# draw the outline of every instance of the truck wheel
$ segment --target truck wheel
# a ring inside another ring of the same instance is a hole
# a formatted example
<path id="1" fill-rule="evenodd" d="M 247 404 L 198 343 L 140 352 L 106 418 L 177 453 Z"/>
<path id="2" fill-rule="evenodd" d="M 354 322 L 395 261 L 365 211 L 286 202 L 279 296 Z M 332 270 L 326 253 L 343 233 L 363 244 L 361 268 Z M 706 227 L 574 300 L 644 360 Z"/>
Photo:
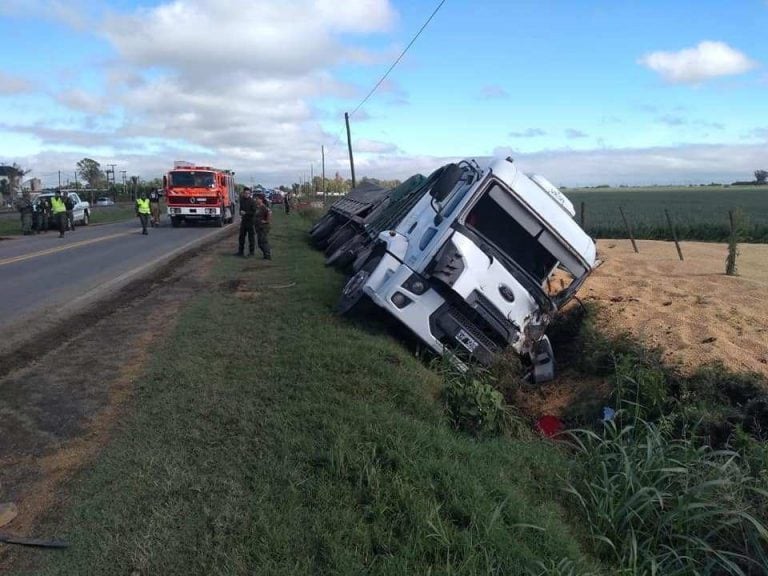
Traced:
<path id="1" fill-rule="evenodd" d="M 332 218 L 317 228 L 311 235 L 312 239 L 318 247 L 323 248 L 327 240 L 332 234 L 337 226 L 336 218 Z"/>
<path id="2" fill-rule="evenodd" d="M 371 274 L 376 268 L 381 260 L 382 256 L 376 256 L 367 262 L 360 271 L 356 273 L 349 279 L 342 292 L 342 295 L 337 305 L 336 311 L 339 315 L 343 315 L 347 314 L 355 308 L 365 295 L 363 289 Z"/>
<path id="3" fill-rule="evenodd" d="M 89 225 L 89 212 L 85 210 L 82 221 L 82 225 L 86 226 Z"/>
<path id="4" fill-rule="evenodd" d="M 177 217 L 171 217 L 171 223 L 172 227 L 176 228 L 179 227 L 180 223 L 180 219 Z"/>
<path id="5" fill-rule="evenodd" d="M 355 234 L 355 230 L 350 226 L 345 226 L 336 231 L 329 239 L 329 242 L 325 252 L 326 256 L 330 256 L 336 252 L 341 247 L 349 241 Z"/>
<path id="6" fill-rule="evenodd" d="M 327 213 L 316 222 L 312 227 L 309 232 L 312 234 L 322 225 L 328 221 L 333 219 L 333 215 L 329 213 Z"/>
<path id="7" fill-rule="evenodd" d="M 222 227 L 224 226 L 225 221 L 224 216 L 220 216 L 222 217 L 217 218 L 216 223 L 217 227 L 221 228 Z"/>
<path id="8" fill-rule="evenodd" d="M 360 235 L 356 235 L 337 249 L 337 250 L 326 259 L 325 264 L 328 266 L 332 266 L 343 269 L 350 265 L 356 258 L 358 254 L 364 246 L 364 240 Z"/>

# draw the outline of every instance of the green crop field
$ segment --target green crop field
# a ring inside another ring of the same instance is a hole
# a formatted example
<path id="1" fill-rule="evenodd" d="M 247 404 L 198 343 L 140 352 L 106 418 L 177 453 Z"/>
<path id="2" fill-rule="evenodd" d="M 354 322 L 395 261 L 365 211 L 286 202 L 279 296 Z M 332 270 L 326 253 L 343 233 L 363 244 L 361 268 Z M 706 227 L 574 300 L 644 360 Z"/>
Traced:
<path id="1" fill-rule="evenodd" d="M 671 234 L 663 210 L 668 210 L 674 222 L 680 239 L 720 242 L 726 241 L 729 235 L 729 210 L 738 211 L 740 241 L 746 242 L 768 243 L 768 186 L 757 187 L 753 186 L 700 186 L 694 187 L 597 188 L 587 189 L 567 189 L 563 191 L 573 203 L 579 220 L 582 201 L 584 205 L 586 229 L 589 234 L 598 238 L 627 238 L 627 233 L 618 208 L 623 208 L 637 238 L 671 240 Z"/>

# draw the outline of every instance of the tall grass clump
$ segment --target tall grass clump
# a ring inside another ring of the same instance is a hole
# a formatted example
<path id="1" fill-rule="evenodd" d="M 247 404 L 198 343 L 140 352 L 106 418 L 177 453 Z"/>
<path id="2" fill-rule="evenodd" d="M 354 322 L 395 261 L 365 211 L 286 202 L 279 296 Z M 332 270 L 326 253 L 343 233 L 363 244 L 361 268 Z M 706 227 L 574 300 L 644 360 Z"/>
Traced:
<path id="1" fill-rule="evenodd" d="M 473 364 L 465 371 L 460 370 L 445 360 L 440 368 L 444 383 L 442 394 L 445 410 L 453 428 L 477 436 L 491 436 L 520 431 L 524 425 L 519 416 L 514 413 L 511 407 L 505 404 L 503 394 L 493 386 L 494 379 L 488 370 Z"/>
<path id="2" fill-rule="evenodd" d="M 621 426 L 614 421 L 606 422 L 602 431 L 578 430 L 570 433 L 577 449 L 580 472 L 578 479 L 568 482 L 567 489 L 585 518 L 600 557 L 633 575 L 654 574 L 670 576 L 696 574 L 764 574 L 768 566 L 768 531 L 756 512 L 768 503 L 767 494 L 741 466 L 739 455 L 732 450 L 714 450 L 689 438 L 677 439 L 658 425 L 637 418 L 632 423 Z"/>

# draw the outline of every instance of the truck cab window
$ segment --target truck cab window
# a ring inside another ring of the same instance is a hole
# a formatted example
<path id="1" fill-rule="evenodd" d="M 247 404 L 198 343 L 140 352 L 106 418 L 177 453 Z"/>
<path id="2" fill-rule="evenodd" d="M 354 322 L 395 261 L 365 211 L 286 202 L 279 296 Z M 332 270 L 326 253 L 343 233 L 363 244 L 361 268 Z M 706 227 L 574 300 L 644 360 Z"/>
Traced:
<path id="1" fill-rule="evenodd" d="M 465 222 L 466 226 L 516 263 L 539 283 L 543 283 L 558 261 L 538 242 L 537 238 L 526 229 L 510 214 L 494 200 L 493 196 L 507 193 L 495 186 L 483 196 L 466 217 Z"/>

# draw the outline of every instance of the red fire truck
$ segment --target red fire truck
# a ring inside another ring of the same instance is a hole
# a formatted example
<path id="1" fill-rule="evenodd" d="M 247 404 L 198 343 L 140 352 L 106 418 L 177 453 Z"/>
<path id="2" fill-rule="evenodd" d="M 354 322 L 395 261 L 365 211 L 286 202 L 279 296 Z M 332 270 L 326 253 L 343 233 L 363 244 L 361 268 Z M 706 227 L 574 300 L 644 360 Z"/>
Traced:
<path id="1" fill-rule="evenodd" d="M 168 213 L 173 227 L 178 227 L 182 221 L 213 221 L 220 226 L 233 222 L 237 200 L 234 179 L 234 172 L 206 166 L 199 166 L 186 162 L 175 162 L 173 169 L 164 176 L 163 181 Z"/>

